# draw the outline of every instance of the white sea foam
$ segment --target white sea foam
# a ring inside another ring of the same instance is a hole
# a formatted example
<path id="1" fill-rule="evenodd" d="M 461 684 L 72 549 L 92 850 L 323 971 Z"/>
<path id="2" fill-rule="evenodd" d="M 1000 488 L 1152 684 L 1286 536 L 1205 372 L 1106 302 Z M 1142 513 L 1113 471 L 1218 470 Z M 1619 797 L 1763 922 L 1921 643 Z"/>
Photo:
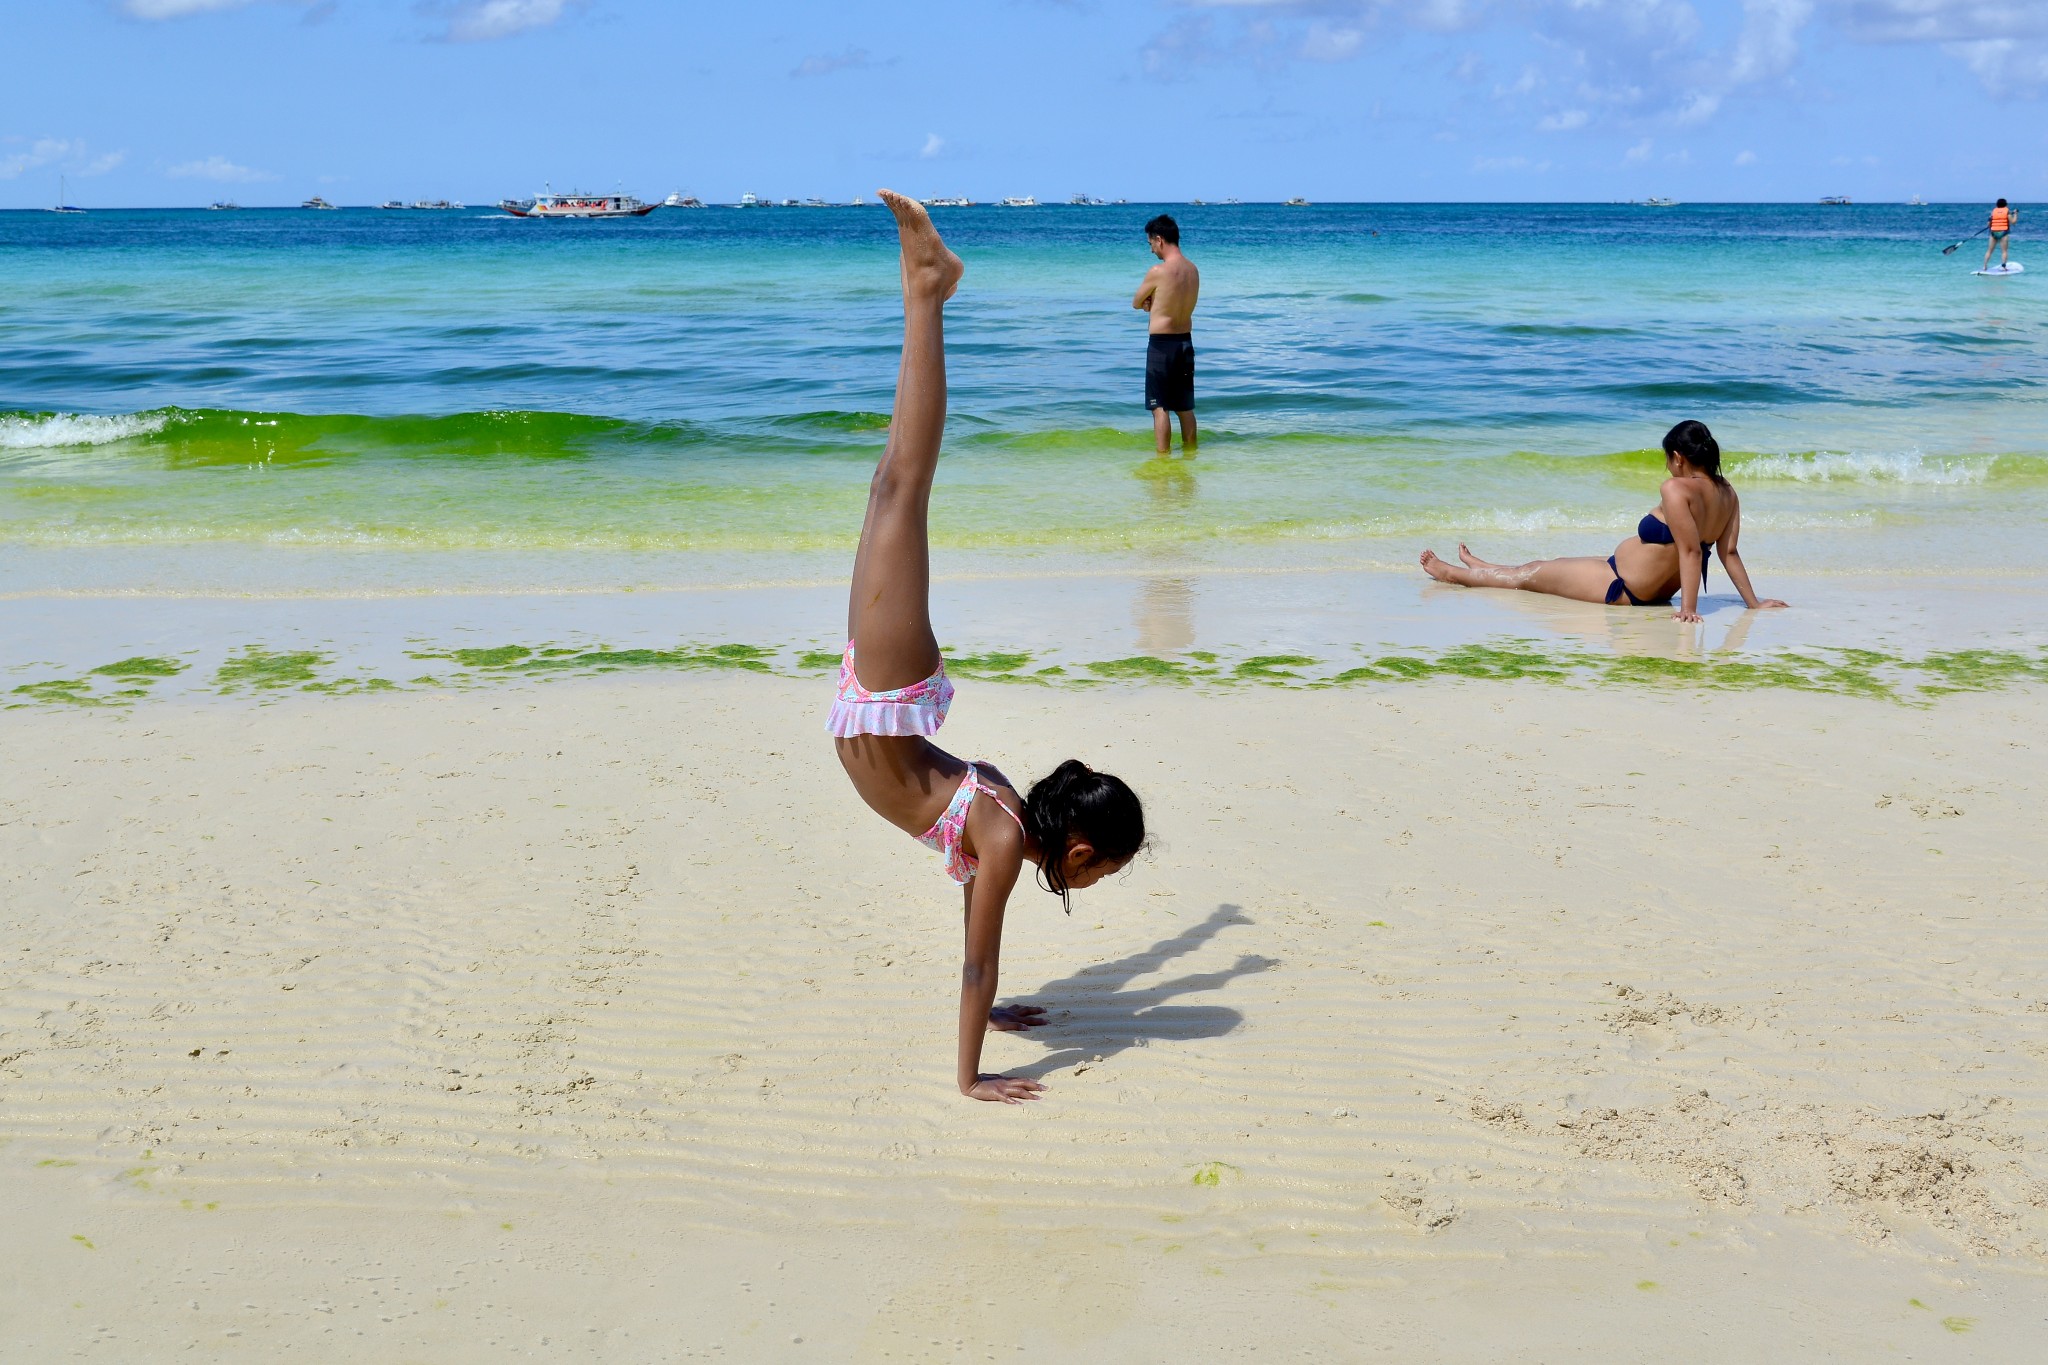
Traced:
<path id="1" fill-rule="evenodd" d="M 1931 456 L 1917 450 L 1885 453 L 1823 452 L 1745 456 L 1730 461 L 1727 471 L 1731 477 L 1752 482 L 1780 481 L 1803 482 L 1891 483 L 1930 486 L 1961 486 L 1985 483 L 1992 471 L 1996 457 Z"/>
<path id="2" fill-rule="evenodd" d="M 56 414 L 44 417 L 0 417 L 0 450 L 29 450 L 101 445 L 160 432 L 170 420 L 170 413 L 146 412 L 133 414 L 101 415 Z"/>

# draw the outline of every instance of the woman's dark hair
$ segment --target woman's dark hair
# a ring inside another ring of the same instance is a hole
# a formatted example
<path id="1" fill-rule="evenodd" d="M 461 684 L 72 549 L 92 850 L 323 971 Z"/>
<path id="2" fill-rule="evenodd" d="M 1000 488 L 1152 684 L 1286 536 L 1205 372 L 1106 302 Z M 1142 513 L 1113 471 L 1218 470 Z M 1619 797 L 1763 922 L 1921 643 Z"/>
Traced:
<path id="1" fill-rule="evenodd" d="M 1079 760 L 1070 759 L 1033 785 L 1025 799 L 1021 826 L 1040 851 L 1039 881 L 1048 891 L 1061 896 L 1065 908 L 1071 913 L 1063 864 L 1065 854 L 1076 837 L 1083 839 L 1095 850 L 1095 862 L 1122 863 L 1135 855 L 1145 844 L 1144 816 L 1140 801 L 1127 784 L 1115 776 L 1093 770 Z"/>
<path id="2" fill-rule="evenodd" d="M 1996 203 L 1996 207 L 2008 207 L 2006 198 L 1999 198 Z"/>
<path id="3" fill-rule="evenodd" d="M 1156 237 L 1171 245 L 1179 245 L 1179 231 L 1176 221 L 1169 215 L 1161 214 L 1150 220 L 1144 227 L 1147 237 Z"/>
<path id="4" fill-rule="evenodd" d="M 1723 488 L 1728 483 L 1720 472 L 1721 455 L 1718 443 L 1704 424 L 1696 420 L 1685 420 L 1676 425 L 1664 436 L 1663 449 L 1667 454 L 1679 454 Z"/>

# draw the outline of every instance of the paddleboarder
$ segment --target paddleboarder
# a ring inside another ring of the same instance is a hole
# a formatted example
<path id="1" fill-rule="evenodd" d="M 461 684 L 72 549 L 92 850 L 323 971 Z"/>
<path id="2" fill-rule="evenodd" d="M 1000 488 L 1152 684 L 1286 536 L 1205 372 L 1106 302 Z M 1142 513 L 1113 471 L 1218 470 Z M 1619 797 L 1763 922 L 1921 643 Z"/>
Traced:
<path id="1" fill-rule="evenodd" d="M 2009 268 L 2009 232 L 2019 219 L 2017 213 L 2009 207 L 2006 198 L 1999 198 L 1991 211 L 1989 219 L 1989 239 L 1982 269 L 1989 269 L 1992 255 L 1996 250 L 2001 256 L 2001 267 Z"/>

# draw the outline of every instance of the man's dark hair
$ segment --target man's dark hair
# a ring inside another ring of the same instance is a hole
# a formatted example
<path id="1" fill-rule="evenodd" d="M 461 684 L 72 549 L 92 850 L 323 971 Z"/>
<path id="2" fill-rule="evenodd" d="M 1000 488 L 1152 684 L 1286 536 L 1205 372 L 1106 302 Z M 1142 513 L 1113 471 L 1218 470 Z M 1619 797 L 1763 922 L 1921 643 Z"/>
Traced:
<path id="1" fill-rule="evenodd" d="M 2007 207 L 2007 199 L 2001 198 L 1997 200 L 1996 207 Z M 1158 219 L 1154 222 L 1159 221 Z M 1149 232 L 1149 227 L 1148 230 Z"/>
<path id="2" fill-rule="evenodd" d="M 1176 222 L 1170 215 L 1162 214 L 1150 220 L 1144 227 L 1147 237 L 1156 237 L 1171 245 L 1179 245 L 1179 230 Z"/>

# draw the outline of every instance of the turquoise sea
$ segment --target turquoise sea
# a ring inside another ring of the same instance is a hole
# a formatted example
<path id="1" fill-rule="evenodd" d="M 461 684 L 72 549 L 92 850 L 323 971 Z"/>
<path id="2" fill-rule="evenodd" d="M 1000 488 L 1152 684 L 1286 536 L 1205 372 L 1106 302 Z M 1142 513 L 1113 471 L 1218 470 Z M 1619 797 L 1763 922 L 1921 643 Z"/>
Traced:
<path id="1" fill-rule="evenodd" d="M 1418 623 L 1476 609 L 1424 591 L 1414 554 L 1466 540 L 1489 558 L 1608 552 L 1656 497 L 1658 436 L 1680 417 L 1709 422 L 1744 498 L 1745 554 L 1764 591 L 1839 593 L 1850 618 L 1885 623 L 1884 598 L 1930 586 L 1899 615 L 2033 639 L 2048 560 L 2048 273 L 1974 279 L 1982 238 L 1947 258 L 1938 249 L 1982 222 L 1980 206 L 1127 206 L 937 209 L 970 272 L 949 316 L 953 422 L 932 517 L 947 582 L 1103 575 L 1188 583 L 1237 575 L 1294 575 L 1294 600 L 1365 594 Z M 0 569 L 11 597 L 212 595 L 247 599 L 824 585 L 844 569 L 890 403 L 899 321 L 891 221 L 874 208 L 674 211 L 612 223 L 525 223 L 491 210 L 0 213 Z M 1195 460 L 1154 460 L 1141 395 L 1144 324 L 1127 299 L 1149 260 L 1140 225 L 1165 207 L 1205 274 L 1197 332 L 1202 449 Z M 2003 605 L 1951 613 L 1933 604 L 1949 583 L 1989 585 Z M 1224 635 L 1274 620 L 1270 597 L 1244 590 Z M 1015 632 L 1030 634 L 1036 590 L 1017 589 Z"/>

